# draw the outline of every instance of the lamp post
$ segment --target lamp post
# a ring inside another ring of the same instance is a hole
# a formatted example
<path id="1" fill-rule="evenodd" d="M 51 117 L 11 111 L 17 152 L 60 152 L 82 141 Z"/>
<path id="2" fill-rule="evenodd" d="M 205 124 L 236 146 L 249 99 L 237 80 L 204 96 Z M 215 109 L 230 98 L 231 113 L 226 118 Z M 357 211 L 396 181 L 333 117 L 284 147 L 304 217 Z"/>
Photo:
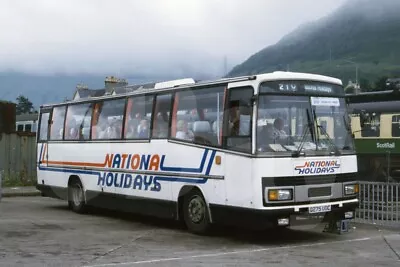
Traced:
<path id="1" fill-rule="evenodd" d="M 355 62 L 350 60 L 343 60 L 343 61 L 354 64 L 356 68 L 356 85 L 358 88 L 359 83 L 358 85 L 358 63 Z"/>

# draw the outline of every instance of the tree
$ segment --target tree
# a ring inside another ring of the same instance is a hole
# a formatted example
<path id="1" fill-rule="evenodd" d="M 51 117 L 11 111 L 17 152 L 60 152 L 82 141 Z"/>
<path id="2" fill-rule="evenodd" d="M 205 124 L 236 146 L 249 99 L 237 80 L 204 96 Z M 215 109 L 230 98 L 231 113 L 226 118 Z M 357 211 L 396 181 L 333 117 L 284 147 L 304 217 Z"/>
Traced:
<path id="1" fill-rule="evenodd" d="M 375 81 L 374 91 L 381 91 L 386 90 L 386 82 L 388 78 L 387 76 L 382 76 L 384 77 L 381 77 Z"/>
<path id="2" fill-rule="evenodd" d="M 34 108 L 32 102 L 27 98 L 22 95 L 19 95 L 16 99 L 17 103 L 16 108 L 16 114 L 18 115 L 26 113 L 30 113 L 34 112 Z"/>
<path id="3" fill-rule="evenodd" d="M 364 78 L 361 78 L 360 81 L 360 87 L 363 92 L 366 92 L 371 90 L 371 88 L 370 84 L 368 80 Z"/>

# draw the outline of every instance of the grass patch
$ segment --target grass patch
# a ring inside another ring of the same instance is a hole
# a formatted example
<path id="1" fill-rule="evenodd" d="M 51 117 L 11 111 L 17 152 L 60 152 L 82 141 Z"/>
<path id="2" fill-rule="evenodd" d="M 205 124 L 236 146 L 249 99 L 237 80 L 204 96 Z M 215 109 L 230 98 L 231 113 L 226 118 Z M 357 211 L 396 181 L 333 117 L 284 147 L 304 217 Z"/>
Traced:
<path id="1" fill-rule="evenodd" d="M 29 176 L 23 173 L 14 172 L 12 173 L 2 173 L 1 176 L 1 183 L 2 187 L 11 187 L 30 186 L 34 186 L 38 183 L 37 182 L 36 176 Z"/>

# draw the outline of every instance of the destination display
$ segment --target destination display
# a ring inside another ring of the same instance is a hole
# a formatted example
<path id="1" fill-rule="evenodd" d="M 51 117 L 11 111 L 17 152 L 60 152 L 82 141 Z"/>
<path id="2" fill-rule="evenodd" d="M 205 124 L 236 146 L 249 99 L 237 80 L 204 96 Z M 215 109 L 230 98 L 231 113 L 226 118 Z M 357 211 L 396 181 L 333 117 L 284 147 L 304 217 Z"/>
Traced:
<path id="1" fill-rule="evenodd" d="M 260 85 L 260 93 L 270 93 L 303 94 L 326 95 L 344 96 L 344 90 L 342 86 L 334 84 L 320 82 L 308 81 L 268 81 L 270 82 L 265 82 Z"/>

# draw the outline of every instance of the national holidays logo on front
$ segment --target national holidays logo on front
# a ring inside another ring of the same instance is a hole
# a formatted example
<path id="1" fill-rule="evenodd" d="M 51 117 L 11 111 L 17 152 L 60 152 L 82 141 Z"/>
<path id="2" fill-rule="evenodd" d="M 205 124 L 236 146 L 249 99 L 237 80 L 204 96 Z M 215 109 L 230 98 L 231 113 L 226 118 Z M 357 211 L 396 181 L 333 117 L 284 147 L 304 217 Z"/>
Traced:
<path id="1" fill-rule="evenodd" d="M 295 166 L 295 170 L 296 174 L 300 175 L 315 174 L 331 174 L 337 172 L 337 171 L 340 167 L 340 162 L 337 160 L 308 160 L 310 161 L 305 161 L 303 164 Z"/>

